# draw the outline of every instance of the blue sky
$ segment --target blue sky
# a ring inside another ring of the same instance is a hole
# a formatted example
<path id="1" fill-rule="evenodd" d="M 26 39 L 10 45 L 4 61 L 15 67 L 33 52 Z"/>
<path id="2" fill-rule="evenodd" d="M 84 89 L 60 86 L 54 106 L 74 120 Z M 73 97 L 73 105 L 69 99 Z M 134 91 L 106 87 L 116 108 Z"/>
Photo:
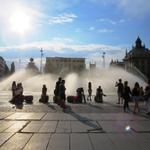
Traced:
<path id="1" fill-rule="evenodd" d="M 44 56 L 47 57 L 52 56 L 75 57 L 83 57 L 87 58 L 87 62 L 92 61 L 102 65 L 102 53 L 106 51 L 106 62 L 109 63 L 111 59 L 119 59 L 123 58 L 126 49 L 130 50 L 138 35 L 139 35 L 148 49 L 150 46 L 150 37 L 149 39 L 150 31 L 149 29 L 150 25 L 150 0 L 77 0 L 8 0 L 0 0 L 0 55 L 7 61 L 15 60 L 17 62 L 20 58 L 24 63 L 30 57 L 37 59 L 37 63 L 39 63 L 40 51 L 41 46 L 44 50 Z"/>

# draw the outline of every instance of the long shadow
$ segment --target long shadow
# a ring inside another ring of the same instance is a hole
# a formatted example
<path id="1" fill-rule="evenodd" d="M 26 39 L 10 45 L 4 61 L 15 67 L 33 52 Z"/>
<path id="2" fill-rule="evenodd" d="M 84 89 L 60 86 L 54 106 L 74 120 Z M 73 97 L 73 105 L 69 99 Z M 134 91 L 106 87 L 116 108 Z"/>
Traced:
<path id="1" fill-rule="evenodd" d="M 82 116 L 73 111 L 71 107 L 69 106 L 67 106 L 67 110 L 66 113 L 68 113 L 82 123 L 86 125 L 87 125 L 95 130 L 101 130 L 102 128 L 100 126 L 93 123 L 92 120 L 84 116 Z"/>
<path id="2" fill-rule="evenodd" d="M 13 104 L 12 108 L 21 109 L 23 109 L 23 104 Z"/>
<path id="3" fill-rule="evenodd" d="M 54 105 L 51 105 L 51 103 L 47 103 L 47 106 L 51 108 L 51 109 L 56 111 L 56 109 Z"/>
<path id="4" fill-rule="evenodd" d="M 91 104 L 92 103 L 88 103 L 88 106 L 98 109 L 103 110 L 103 108 L 99 106 Z"/>
<path id="5" fill-rule="evenodd" d="M 9 103 L 13 105 L 14 105 L 13 108 L 22 109 L 23 109 L 23 103 L 13 103 L 10 99 Z"/>

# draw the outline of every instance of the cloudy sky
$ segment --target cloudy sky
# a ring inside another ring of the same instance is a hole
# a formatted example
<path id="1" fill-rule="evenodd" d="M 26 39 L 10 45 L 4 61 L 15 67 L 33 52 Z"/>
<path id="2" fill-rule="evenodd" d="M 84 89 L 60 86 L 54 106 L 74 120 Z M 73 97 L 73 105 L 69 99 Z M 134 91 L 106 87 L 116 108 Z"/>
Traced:
<path id="1" fill-rule="evenodd" d="M 71 57 L 85 57 L 87 61 L 96 62 L 100 65 L 102 64 L 102 56 L 103 52 L 106 52 L 105 56 L 107 64 L 112 59 L 119 59 L 123 58 L 126 49 L 130 50 L 138 35 L 140 36 L 146 47 L 150 48 L 150 1 L 148 0 L 76 0 L 4 0 L 0 0 L 0 54 L 7 62 L 14 61 L 24 63 L 31 57 L 35 58 L 39 63 L 40 52 L 40 48 L 43 48 L 44 52 L 44 57 L 54 56 Z"/>

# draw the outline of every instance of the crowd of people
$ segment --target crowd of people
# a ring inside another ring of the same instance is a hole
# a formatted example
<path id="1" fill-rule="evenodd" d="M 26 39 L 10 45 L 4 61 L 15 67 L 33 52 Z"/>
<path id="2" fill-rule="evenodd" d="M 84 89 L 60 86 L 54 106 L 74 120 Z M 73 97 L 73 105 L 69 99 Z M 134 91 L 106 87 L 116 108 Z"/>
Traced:
<path id="1" fill-rule="evenodd" d="M 117 87 L 117 90 L 118 100 L 117 104 L 123 104 L 123 108 L 124 112 L 130 112 L 129 102 L 132 101 L 134 102 L 133 114 L 134 113 L 140 112 L 139 101 L 143 101 L 142 100 L 146 102 L 147 110 L 147 114 L 150 115 L 150 80 L 149 80 L 144 90 L 139 84 L 137 81 L 134 85 L 134 87 L 132 90 L 128 84 L 128 81 L 124 81 L 124 83 L 123 84 L 122 79 L 119 79 L 117 83 L 116 81 L 115 87 Z M 67 98 L 70 99 L 68 98 L 70 97 L 66 97 L 66 93 L 65 80 L 64 80 L 60 77 L 59 77 L 57 83 L 56 81 L 54 92 L 54 96 L 53 98 L 54 102 L 64 109 L 67 108 L 65 102 Z M 28 100 L 33 99 L 32 96 L 24 96 L 23 94 L 23 90 L 22 83 L 17 83 L 17 85 L 15 81 L 13 81 L 11 91 L 12 89 L 12 99 L 9 101 L 13 104 L 18 104 L 23 103 L 24 99 Z M 77 94 L 78 95 L 74 96 L 72 102 L 75 103 L 86 103 L 86 101 L 93 101 L 92 100 L 92 83 L 90 82 L 88 82 L 88 91 L 87 100 L 86 99 L 84 93 L 84 89 L 81 87 L 76 90 Z M 101 86 L 98 86 L 97 90 L 96 88 L 96 93 L 94 98 L 95 102 L 99 103 L 103 103 L 103 96 L 107 96 L 103 93 Z M 44 84 L 42 88 L 42 92 L 41 97 L 39 100 L 39 102 L 46 103 L 48 103 L 49 97 L 47 94 L 47 88 L 45 84 Z"/>
<path id="2" fill-rule="evenodd" d="M 122 78 L 121 80 L 120 78 L 118 83 L 117 81 L 115 86 L 118 87 L 117 93 L 118 95 L 118 100 L 117 104 L 118 104 L 122 103 L 123 105 L 124 112 L 129 111 L 130 111 L 129 102 L 129 101 L 133 101 L 134 102 L 134 106 L 133 113 L 135 113 L 140 112 L 139 101 L 143 101 L 142 100 L 146 102 L 147 106 L 148 109 L 150 109 L 150 80 L 148 82 L 146 88 L 145 86 L 145 90 L 143 90 L 143 86 L 142 88 L 138 82 L 135 82 L 133 89 L 130 88 L 128 84 L 128 81 L 124 81 L 124 83 L 122 82 Z M 148 110 L 147 109 L 147 113 L 150 114 L 150 110 Z M 124 104 L 123 102 L 124 100 Z"/>

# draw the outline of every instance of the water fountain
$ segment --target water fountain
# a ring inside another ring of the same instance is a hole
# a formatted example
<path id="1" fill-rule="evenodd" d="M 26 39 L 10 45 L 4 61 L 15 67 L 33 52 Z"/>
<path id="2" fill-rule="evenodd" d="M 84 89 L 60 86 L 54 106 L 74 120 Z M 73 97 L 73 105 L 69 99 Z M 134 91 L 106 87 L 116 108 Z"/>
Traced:
<path id="1" fill-rule="evenodd" d="M 132 89 L 135 82 L 139 82 L 141 86 L 145 86 L 145 82 L 141 79 L 134 75 L 125 71 L 126 70 L 114 68 L 109 68 L 111 69 L 96 69 L 91 72 L 83 72 L 83 73 L 79 75 L 75 73 L 71 73 L 64 77 L 66 81 L 66 94 L 69 95 L 75 95 L 76 93 L 76 89 L 79 87 L 83 87 L 85 92 L 85 94 L 87 94 L 88 82 L 91 81 L 92 83 L 93 95 L 95 95 L 96 90 L 99 85 L 101 85 L 105 94 L 109 95 L 116 94 L 115 82 L 120 78 L 124 81 L 127 80 L 129 83 L 129 85 Z M 7 91 L 11 94 L 10 90 L 12 82 L 14 81 L 18 82 L 22 82 L 24 88 L 24 92 L 28 94 L 39 95 L 41 94 L 42 85 L 45 84 L 47 85 L 49 95 L 53 95 L 53 91 L 55 87 L 55 83 L 57 80 L 59 76 L 58 75 L 50 74 L 36 74 L 36 75 L 31 72 L 26 70 L 22 70 L 15 73 L 11 76 L 1 82 L 0 91 Z"/>

